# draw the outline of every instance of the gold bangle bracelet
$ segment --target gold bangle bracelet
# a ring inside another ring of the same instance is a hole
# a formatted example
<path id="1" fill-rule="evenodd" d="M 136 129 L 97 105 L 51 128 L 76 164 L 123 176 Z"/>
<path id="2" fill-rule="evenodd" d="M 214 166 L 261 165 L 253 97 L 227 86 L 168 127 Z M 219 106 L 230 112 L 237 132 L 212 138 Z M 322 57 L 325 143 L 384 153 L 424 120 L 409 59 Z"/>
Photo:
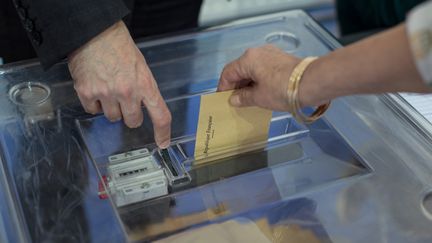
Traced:
<path id="1" fill-rule="evenodd" d="M 288 108 L 289 110 L 297 121 L 305 123 L 311 123 L 317 120 L 322 117 L 329 107 L 331 102 L 318 106 L 317 109 L 309 116 L 305 115 L 302 111 L 298 97 L 298 93 L 300 82 L 302 78 L 305 71 L 310 64 L 318 58 L 316 57 L 308 57 L 304 59 L 295 67 L 290 76 L 287 90 L 288 104 Z"/>

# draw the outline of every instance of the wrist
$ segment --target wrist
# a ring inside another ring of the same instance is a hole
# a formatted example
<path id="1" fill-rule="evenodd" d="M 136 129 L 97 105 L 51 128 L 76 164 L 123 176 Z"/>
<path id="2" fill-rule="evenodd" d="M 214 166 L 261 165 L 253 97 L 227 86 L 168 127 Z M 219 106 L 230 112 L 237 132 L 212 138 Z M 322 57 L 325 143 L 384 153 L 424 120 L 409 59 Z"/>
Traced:
<path id="1" fill-rule="evenodd" d="M 305 104 L 302 105 L 299 96 L 299 90 L 301 82 L 306 71 L 310 65 L 316 61 L 317 57 L 308 57 L 304 59 L 294 68 L 290 77 L 287 91 L 288 95 L 288 109 L 296 120 L 303 123 L 312 123 L 317 120 L 321 118 L 330 106 L 330 101 L 316 106 L 318 107 L 309 115 L 306 115 L 301 109 Z M 308 96 L 304 88 L 303 91 L 304 97 L 308 97 Z M 315 87 L 315 84 L 312 83 L 311 85 L 305 87 Z"/>
<path id="2" fill-rule="evenodd" d="M 125 34 L 128 34 L 128 30 L 126 26 L 122 20 L 120 20 L 109 27 L 94 37 L 77 49 L 68 54 L 68 59 L 70 60 L 72 59 L 84 50 L 92 49 L 93 48 L 94 50 L 94 46 L 100 46 L 97 44 L 106 39 L 113 40 L 117 39 Z"/>
<path id="3" fill-rule="evenodd" d="M 332 89 L 328 84 L 330 79 L 331 71 L 325 69 L 325 57 L 320 57 L 309 65 L 305 71 L 299 86 L 299 91 L 298 97 L 301 107 L 312 106 L 318 106 L 326 103 L 333 98 L 331 93 Z"/>

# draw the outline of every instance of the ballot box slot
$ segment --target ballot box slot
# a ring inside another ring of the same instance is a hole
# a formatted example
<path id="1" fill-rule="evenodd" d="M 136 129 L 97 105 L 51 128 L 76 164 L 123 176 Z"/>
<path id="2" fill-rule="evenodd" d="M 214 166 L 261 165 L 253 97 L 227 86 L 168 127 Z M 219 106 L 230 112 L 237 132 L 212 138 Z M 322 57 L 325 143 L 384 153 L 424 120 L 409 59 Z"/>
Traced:
<path id="1" fill-rule="evenodd" d="M 270 126 L 268 140 L 252 144 L 245 144 L 240 147 L 233 148 L 227 147 L 223 147 L 212 154 L 209 155 L 207 161 L 217 160 L 222 157 L 229 157 L 254 151 L 270 149 L 275 146 L 300 139 L 306 136 L 308 136 L 309 132 L 308 128 L 302 124 L 297 123 L 293 117 L 289 114 L 286 114 L 274 117 L 273 116 Z M 173 142 L 172 148 L 171 150 L 182 163 L 186 166 L 196 166 L 196 158 L 194 157 L 195 139 L 194 135 Z"/>
<path id="2" fill-rule="evenodd" d="M 193 135 L 174 138 L 170 146 L 166 149 L 160 149 L 154 144 L 148 144 L 143 147 L 116 153 L 108 156 L 98 157 L 94 154 L 96 162 L 102 176 L 101 181 L 108 190 L 101 186 L 99 194 L 103 199 L 110 194 L 115 204 L 120 207 L 166 195 L 171 192 L 177 192 L 228 178 L 255 171 L 289 161 L 295 161 L 305 157 L 299 142 L 309 135 L 309 129 L 302 124 L 297 123 L 289 113 L 275 113 L 270 125 L 268 139 L 259 143 L 245 144 L 241 147 L 233 148 L 221 148 L 214 156 L 210 155 L 207 161 L 196 160 L 194 156 L 195 137 Z M 292 152 L 283 156 L 274 152 L 282 149 Z M 283 160 L 269 160 L 268 156 L 281 156 Z M 83 128 L 78 121 L 79 128 Z"/>
<path id="3" fill-rule="evenodd" d="M 167 177 L 168 177 L 169 183 L 172 188 L 180 187 L 188 184 L 191 180 L 190 176 L 188 172 L 185 168 L 180 157 L 179 157 L 178 153 L 175 153 L 172 147 L 165 149 L 158 149 L 154 154 L 155 156 L 165 168 Z"/>

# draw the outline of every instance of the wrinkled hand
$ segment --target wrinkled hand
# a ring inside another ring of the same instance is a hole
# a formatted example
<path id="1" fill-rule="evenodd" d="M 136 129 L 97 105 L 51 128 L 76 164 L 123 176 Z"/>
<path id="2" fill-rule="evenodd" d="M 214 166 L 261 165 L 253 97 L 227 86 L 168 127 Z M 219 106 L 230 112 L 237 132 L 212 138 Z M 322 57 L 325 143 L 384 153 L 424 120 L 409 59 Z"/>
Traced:
<path id="1" fill-rule="evenodd" d="M 268 109 L 280 111 L 288 111 L 287 96 L 288 81 L 292 71 L 301 60 L 294 56 L 290 55 L 275 47 L 270 45 L 260 47 L 248 49 L 240 58 L 226 65 L 219 80 L 218 91 L 222 91 L 236 89 L 230 99 L 230 104 L 237 107 L 246 106 L 257 106 Z M 306 84 L 306 80 L 302 80 L 299 89 L 299 97 L 301 106 L 315 105 L 320 102 L 309 98 L 309 90 L 314 87 Z"/>
<path id="2" fill-rule="evenodd" d="M 142 54 L 136 46 L 123 22 L 119 21 L 70 55 L 68 64 L 70 72 L 75 83 L 74 87 L 85 110 L 90 113 L 94 114 L 102 111 L 110 121 L 117 121 L 123 118 L 126 125 L 132 128 L 139 127 L 143 123 L 142 103 L 146 107 L 152 120 L 155 134 L 155 140 L 159 147 L 165 148 L 169 145 L 170 135 L 171 115 L 159 91 L 155 80 Z"/>

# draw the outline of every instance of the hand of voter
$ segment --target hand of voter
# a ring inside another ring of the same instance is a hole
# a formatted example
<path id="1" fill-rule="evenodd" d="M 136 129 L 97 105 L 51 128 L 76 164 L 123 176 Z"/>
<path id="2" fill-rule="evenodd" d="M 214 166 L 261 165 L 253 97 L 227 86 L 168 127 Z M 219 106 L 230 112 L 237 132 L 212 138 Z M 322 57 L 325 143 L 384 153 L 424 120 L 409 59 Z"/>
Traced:
<path id="1" fill-rule="evenodd" d="M 123 118 L 126 125 L 132 128 L 139 127 L 143 123 L 142 103 L 146 107 L 153 123 L 156 144 L 161 147 L 168 147 L 170 140 L 171 115 L 158 89 L 157 84 L 143 56 L 132 39 L 124 23 L 121 20 L 94 38 L 69 56 L 69 69 L 75 84 L 75 89 L 84 108 L 88 112 L 94 114 L 102 111 L 110 121 L 117 121 Z"/>
<path id="2" fill-rule="evenodd" d="M 221 91 L 236 89 L 230 99 L 231 105 L 240 107 L 243 106 L 257 106 L 273 110 L 283 111 L 287 111 L 288 107 L 287 102 L 287 89 L 289 78 L 293 69 L 302 60 L 294 56 L 290 55 L 275 47 L 270 45 L 248 49 L 240 58 L 226 65 L 221 75 L 219 83 L 218 90 Z M 321 104 L 317 96 L 310 95 L 317 93 L 313 92 L 315 85 L 309 87 L 309 81 L 304 77 L 299 88 L 299 97 L 301 106 L 317 105 Z"/>

